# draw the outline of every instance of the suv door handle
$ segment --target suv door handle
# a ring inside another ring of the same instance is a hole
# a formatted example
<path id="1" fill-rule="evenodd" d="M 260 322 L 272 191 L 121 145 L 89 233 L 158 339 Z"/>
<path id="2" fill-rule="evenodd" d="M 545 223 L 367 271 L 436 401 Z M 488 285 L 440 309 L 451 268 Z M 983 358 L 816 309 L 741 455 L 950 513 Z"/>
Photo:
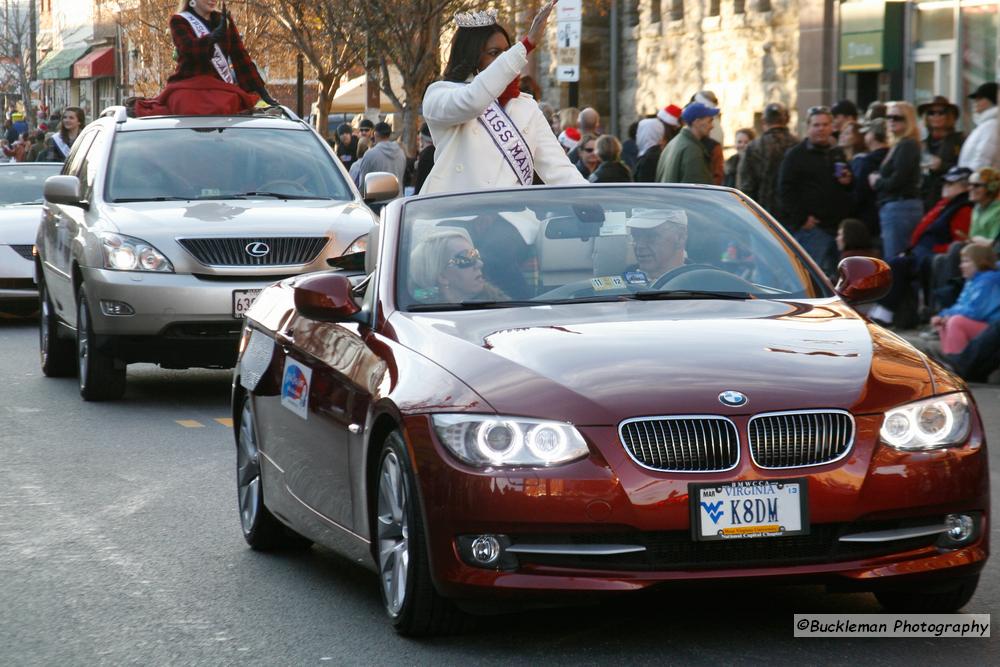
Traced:
<path id="1" fill-rule="evenodd" d="M 294 346 L 295 342 L 294 337 L 294 329 L 289 328 L 282 331 L 276 332 L 276 338 L 278 342 L 284 346 Z"/>

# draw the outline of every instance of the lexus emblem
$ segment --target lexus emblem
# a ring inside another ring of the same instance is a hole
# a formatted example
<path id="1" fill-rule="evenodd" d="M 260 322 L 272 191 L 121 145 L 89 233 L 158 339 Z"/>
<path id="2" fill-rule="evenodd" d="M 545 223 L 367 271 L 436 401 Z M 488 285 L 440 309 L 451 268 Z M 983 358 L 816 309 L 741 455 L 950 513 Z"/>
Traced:
<path id="1" fill-rule="evenodd" d="M 251 242 L 245 246 L 245 252 L 252 257 L 259 258 L 263 257 L 269 254 L 270 248 L 265 242 Z"/>
<path id="2" fill-rule="evenodd" d="M 718 397 L 721 403 L 730 407 L 740 407 L 745 405 L 749 402 L 747 396 L 740 392 L 731 390 L 720 393 Z"/>

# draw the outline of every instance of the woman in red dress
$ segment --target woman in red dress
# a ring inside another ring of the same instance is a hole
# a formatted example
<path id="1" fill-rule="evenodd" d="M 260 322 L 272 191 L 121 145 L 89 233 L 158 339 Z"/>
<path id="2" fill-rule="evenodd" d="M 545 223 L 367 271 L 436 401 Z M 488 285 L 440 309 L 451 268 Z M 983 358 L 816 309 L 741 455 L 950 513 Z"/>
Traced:
<path id="1" fill-rule="evenodd" d="M 177 11 L 170 19 L 170 29 L 176 52 L 177 68 L 168 80 L 168 85 L 157 98 L 137 100 L 134 113 L 138 116 L 171 114 L 176 115 L 211 115 L 236 113 L 252 109 L 259 99 L 272 106 L 278 104 L 268 93 L 256 66 L 246 50 L 239 32 L 224 4 L 216 0 L 180 0 Z"/>

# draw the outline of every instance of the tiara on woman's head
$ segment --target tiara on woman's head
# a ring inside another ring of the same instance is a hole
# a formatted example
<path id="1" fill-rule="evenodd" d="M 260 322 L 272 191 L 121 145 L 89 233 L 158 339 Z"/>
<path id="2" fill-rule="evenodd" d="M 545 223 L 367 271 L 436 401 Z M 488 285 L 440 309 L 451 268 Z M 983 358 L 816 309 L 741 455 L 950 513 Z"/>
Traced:
<path id="1" fill-rule="evenodd" d="M 496 9 L 488 9 L 488 10 L 477 12 L 472 12 L 456 13 L 454 18 L 455 22 L 459 28 L 472 28 L 488 26 L 497 24 L 497 19 L 498 13 Z"/>

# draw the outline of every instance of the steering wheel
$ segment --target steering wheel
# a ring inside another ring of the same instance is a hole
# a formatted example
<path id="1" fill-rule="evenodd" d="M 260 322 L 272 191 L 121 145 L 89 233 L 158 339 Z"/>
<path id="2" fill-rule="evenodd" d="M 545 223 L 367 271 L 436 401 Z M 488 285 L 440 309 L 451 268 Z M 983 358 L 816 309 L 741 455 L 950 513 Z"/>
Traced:
<path id="1" fill-rule="evenodd" d="M 291 194 L 308 194 L 307 188 L 301 183 L 295 180 L 285 179 L 275 179 L 259 186 L 256 190 L 263 192 L 275 192 Z M 288 187 L 291 188 L 290 192 Z"/>
<path id="2" fill-rule="evenodd" d="M 727 292 L 753 292 L 755 288 L 753 284 L 744 278 L 713 266 L 701 264 L 695 264 L 679 267 L 660 277 L 651 288 L 651 290 L 664 289 Z"/>

